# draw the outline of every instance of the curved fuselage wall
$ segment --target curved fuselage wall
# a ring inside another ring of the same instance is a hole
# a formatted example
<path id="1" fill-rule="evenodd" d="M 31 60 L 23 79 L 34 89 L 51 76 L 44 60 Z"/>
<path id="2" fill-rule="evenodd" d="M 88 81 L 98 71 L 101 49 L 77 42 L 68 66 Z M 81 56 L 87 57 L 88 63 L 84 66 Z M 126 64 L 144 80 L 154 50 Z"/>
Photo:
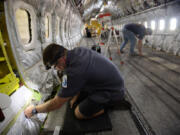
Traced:
<path id="1" fill-rule="evenodd" d="M 7 0 L 5 3 L 5 8 L 6 18 L 9 36 L 14 57 L 15 57 L 18 68 L 21 75 L 25 83 L 31 88 L 42 91 L 46 89 L 52 89 L 52 83 L 53 79 L 52 74 L 53 70 L 46 71 L 42 62 L 42 51 L 48 44 L 53 43 L 57 43 L 62 45 L 69 49 L 76 47 L 81 38 L 81 31 L 83 24 L 79 16 L 73 10 L 72 6 L 68 1 L 62 2 L 61 0 L 57 1 L 51 0 L 47 1 L 41 0 L 35 1 L 37 0 L 30 0 L 32 1 L 26 0 L 23 1 L 19 0 Z M 29 22 L 31 41 L 25 44 L 23 43 L 21 38 L 20 31 L 18 28 L 18 22 L 16 16 L 16 12 L 19 8 L 28 12 Z M 47 30 L 46 26 L 44 26 L 48 23 L 48 37 L 47 34 Z M 46 20 L 48 17 L 48 22 Z"/>

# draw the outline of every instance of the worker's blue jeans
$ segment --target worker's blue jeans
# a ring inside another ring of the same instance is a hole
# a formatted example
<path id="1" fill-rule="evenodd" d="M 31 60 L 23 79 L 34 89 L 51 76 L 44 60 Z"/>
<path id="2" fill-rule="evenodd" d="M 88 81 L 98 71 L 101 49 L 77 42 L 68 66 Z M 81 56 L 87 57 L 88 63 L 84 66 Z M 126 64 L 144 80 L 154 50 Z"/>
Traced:
<path id="1" fill-rule="evenodd" d="M 123 34 L 123 40 L 124 40 L 120 47 L 120 51 L 122 51 L 125 46 L 128 42 L 129 40 L 130 42 L 130 54 L 134 54 L 134 50 L 136 43 L 136 37 L 134 33 L 130 31 L 125 28 L 124 27 L 122 32 Z"/>

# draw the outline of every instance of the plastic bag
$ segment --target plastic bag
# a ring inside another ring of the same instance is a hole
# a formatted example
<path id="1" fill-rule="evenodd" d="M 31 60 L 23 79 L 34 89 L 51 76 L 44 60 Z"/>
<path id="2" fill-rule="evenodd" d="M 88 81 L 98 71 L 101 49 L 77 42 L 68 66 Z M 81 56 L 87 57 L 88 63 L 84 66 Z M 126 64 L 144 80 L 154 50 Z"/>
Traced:
<path id="1" fill-rule="evenodd" d="M 8 135 L 38 135 L 40 130 L 41 121 L 37 120 L 39 119 L 32 118 L 30 119 L 25 117 L 24 113 L 23 111 L 19 117 L 16 122 L 7 134 Z"/>

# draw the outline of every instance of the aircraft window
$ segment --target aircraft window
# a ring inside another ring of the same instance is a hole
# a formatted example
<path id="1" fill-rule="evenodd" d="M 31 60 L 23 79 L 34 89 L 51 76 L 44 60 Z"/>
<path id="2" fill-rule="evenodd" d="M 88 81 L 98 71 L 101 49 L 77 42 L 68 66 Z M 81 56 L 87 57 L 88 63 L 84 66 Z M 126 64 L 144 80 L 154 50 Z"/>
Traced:
<path id="1" fill-rule="evenodd" d="M 152 30 L 155 30 L 156 26 L 156 24 L 154 20 L 151 21 L 151 26 Z"/>
<path id="2" fill-rule="evenodd" d="M 59 18 L 57 18 L 56 23 L 56 37 L 60 36 L 59 35 Z"/>
<path id="3" fill-rule="evenodd" d="M 31 42 L 32 38 L 31 23 L 30 13 L 27 11 L 23 9 L 17 9 L 15 15 L 16 18 L 18 31 L 22 44 L 27 44 Z"/>
<path id="4" fill-rule="evenodd" d="M 146 29 L 147 27 L 147 22 L 144 22 L 144 25 Z"/>
<path id="5" fill-rule="evenodd" d="M 123 29 L 123 24 L 121 24 L 121 29 Z"/>
<path id="6" fill-rule="evenodd" d="M 45 19 L 45 36 L 47 40 L 49 37 L 49 27 L 50 29 L 49 25 L 50 19 L 49 21 L 49 16 L 46 16 Z"/>
<path id="7" fill-rule="evenodd" d="M 176 29 L 177 22 L 176 18 L 172 18 L 170 21 L 170 30 L 172 30 L 172 31 Z"/>
<path id="8" fill-rule="evenodd" d="M 165 26 L 165 20 L 160 20 L 159 23 L 159 30 L 162 30 L 160 31 L 164 30 Z"/>

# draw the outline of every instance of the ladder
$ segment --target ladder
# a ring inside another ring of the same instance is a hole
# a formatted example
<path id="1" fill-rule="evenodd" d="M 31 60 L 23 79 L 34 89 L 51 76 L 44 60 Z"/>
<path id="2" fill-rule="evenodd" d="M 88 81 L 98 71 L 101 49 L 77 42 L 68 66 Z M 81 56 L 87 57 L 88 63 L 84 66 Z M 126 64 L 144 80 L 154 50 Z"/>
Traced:
<path id="1" fill-rule="evenodd" d="M 118 51 L 119 47 L 119 43 L 117 37 L 117 35 L 113 26 L 112 28 L 111 26 L 110 30 L 107 43 L 105 45 L 105 56 L 107 56 L 109 52 L 109 58 L 112 60 L 110 48 L 111 45 L 112 47 L 112 42 L 111 42 L 114 37 L 115 41 L 115 44 L 117 48 Z"/>
<path id="2" fill-rule="evenodd" d="M 111 53 L 112 55 L 110 48 L 112 46 L 112 42 L 111 42 L 114 37 L 115 44 L 117 48 L 118 51 L 119 47 L 119 43 L 117 37 L 117 33 L 116 35 L 115 29 L 112 25 L 111 18 L 111 14 L 109 13 L 104 13 L 106 14 L 102 14 L 98 15 L 98 18 L 99 22 L 104 23 L 102 22 L 107 20 L 110 21 L 111 26 L 110 27 L 110 31 L 109 33 L 107 42 L 105 43 L 102 42 L 101 36 L 104 30 L 104 28 L 102 28 L 99 38 L 99 45 L 104 45 L 105 49 L 105 52 L 104 54 L 107 58 L 109 54 L 109 59 L 112 60 L 112 58 Z"/>

